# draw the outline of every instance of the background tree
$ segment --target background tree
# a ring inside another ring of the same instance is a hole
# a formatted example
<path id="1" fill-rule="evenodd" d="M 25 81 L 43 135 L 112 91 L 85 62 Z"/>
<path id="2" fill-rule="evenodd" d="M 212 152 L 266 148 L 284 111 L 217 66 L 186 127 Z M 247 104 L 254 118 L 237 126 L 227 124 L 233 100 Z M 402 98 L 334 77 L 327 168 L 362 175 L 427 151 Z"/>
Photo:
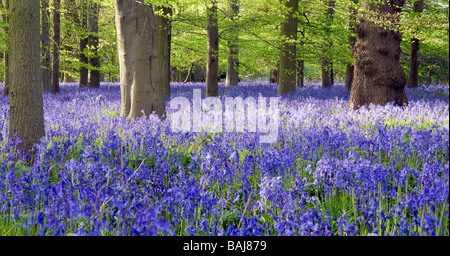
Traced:
<path id="1" fill-rule="evenodd" d="M 231 39 L 227 43 L 227 47 L 228 47 L 227 51 L 228 55 L 227 63 L 226 80 L 226 86 L 237 86 L 239 79 L 239 61 L 238 54 L 239 54 L 237 42 L 238 42 L 238 33 L 236 25 L 232 24 L 233 28 L 231 30 Z M 229 17 L 233 23 L 238 16 L 239 10 L 239 0 L 229 0 L 229 9 L 230 13 Z"/>
<path id="2" fill-rule="evenodd" d="M 53 11 L 53 34 L 52 39 L 53 43 L 52 56 L 52 93 L 58 93 L 60 90 L 59 85 L 60 69 L 59 71 L 60 61 L 59 53 L 60 51 L 60 0 L 54 0 L 53 5 L 54 10 Z"/>
<path id="3" fill-rule="evenodd" d="M 206 77 L 206 97 L 218 97 L 218 67 L 219 45 L 218 23 L 217 12 L 217 1 L 213 0 L 207 4 L 208 23 L 207 24 L 207 54 Z"/>
<path id="4" fill-rule="evenodd" d="M 29 0 L 27 1 L 10 1 L 10 22 L 9 51 L 11 55 L 10 64 L 10 81 L 9 138 L 17 137 L 21 139 L 22 143 L 18 145 L 18 149 L 22 150 L 26 153 L 31 153 L 32 149 L 33 143 L 38 143 L 45 134 L 44 127 L 43 105 L 41 79 L 40 50 L 40 0 Z"/>
<path id="5" fill-rule="evenodd" d="M 298 5 L 298 0 L 287 0 L 282 2 L 284 3 L 287 11 L 285 20 L 281 26 L 281 34 L 280 63 L 280 67 L 278 81 L 278 89 L 277 93 L 278 95 L 290 93 L 295 93 L 296 89 L 296 46 L 298 21 L 297 17 Z"/>
<path id="6" fill-rule="evenodd" d="M 8 44 L 9 38 L 8 40 L 9 28 L 9 0 L 5 0 L 5 1 L 0 2 L 0 8 L 2 15 L 2 20 L 1 24 L 4 30 L 5 31 L 1 31 L 0 35 L 3 40 L 1 40 L 2 44 L 0 44 L 3 60 L 4 58 L 4 65 L 2 68 L 5 85 L 2 95 L 6 97 L 9 93 L 9 59 Z"/>
<path id="7" fill-rule="evenodd" d="M 88 83 L 88 87 L 100 87 L 100 60 L 98 51 L 99 49 L 99 36 L 98 34 L 99 30 L 98 23 L 99 11 L 100 5 L 94 1 L 93 1 L 88 4 L 89 8 L 88 17 L 88 25 L 90 32 L 88 39 L 88 47 L 91 51 L 91 54 L 89 58 L 89 63 L 91 67 L 89 70 Z"/>
<path id="8" fill-rule="evenodd" d="M 163 4 L 158 6 L 154 5 L 156 15 L 155 19 L 158 36 L 159 58 L 160 64 L 161 80 L 161 84 L 164 96 L 165 97 L 170 97 L 170 66 L 171 44 L 171 31 L 172 7 L 167 3 Z"/>
<path id="9" fill-rule="evenodd" d="M 355 31 L 355 27 L 357 23 L 357 5 L 359 1 L 357 0 L 352 0 L 350 3 L 349 12 L 350 16 L 349 17 L 349 29 L 351 33 L 348 38 L 350 49 L 354 49 L 353 48 L 356 42 L 356 36 L 354 35 Z M 346 67 L 345 88 L 350 91 L 353 82 L 354 72 L 354 64 L 352 63 L 348 63 Z"/>
<path id="10" fill-rule="evenodd" d="M 42 54 L 41 58 L 42 72 L 42 86 L 44 91 L 52 91 L 52 85 L 51 81 L 52 77 L 51 68 L 51 59 L 50 55 L 51 51 L 50 42 L 50 19 L 49 0 L 41 0 L 41 19 L 42 23 L 41 28 L 42 28 L 41 33 L 41 50 Z"/>
<path id="11" fill-rule="evenodd" d="M 407 82 L 407 87 L 412 88 L 414 88 L 418 86 L 418 55 L 420 43 L 419 39 L 415 37 L 414 36 L 411 40 L 411 52 L 409 70 L 409 74 Z M 413 4 L 413 12 L 417 13 L 421 13 L 423 11 L 424 5 L 424 0 L 416 0 Z"/>
<path id="12" fill-rule="evenodd" d="M 326 20 L 324 31 L 325 37 L 323 49 L 321 68 L 322 85 L 324 88 L 328 88 L 332 86 L 334 78 L 333 72 L 333 68 L 331 58 L 332 45 L 333 45 L 330 32 L 334 17 L 335 10 L 334 10 L 336 2 L 330 0 L 327 5 Z"/>
<path id="13" fill-rule="evenodd" d="M 401 36 L 397 25 L 400 13 L 405 2 L 404 0 L 384 0 L 380 1 L 362 1 L 362 7 L 361 11 L 362 15 L 356 28 L 357 41 L 354 48 L 353 54 L 355 61 L 354 80 L 349 102 L 349 106 L 353 105 L 355 109 L 365 105 L 374 104 L 383 105 L 393 101 L 398 106 L 402 106 L 408 103 L 404 89 L 406 82 L 406 77 L 399 61 L 401 52 L 400 44 L 401 40 Z M 382 23 L 381 19 L 386 19 Z"/>

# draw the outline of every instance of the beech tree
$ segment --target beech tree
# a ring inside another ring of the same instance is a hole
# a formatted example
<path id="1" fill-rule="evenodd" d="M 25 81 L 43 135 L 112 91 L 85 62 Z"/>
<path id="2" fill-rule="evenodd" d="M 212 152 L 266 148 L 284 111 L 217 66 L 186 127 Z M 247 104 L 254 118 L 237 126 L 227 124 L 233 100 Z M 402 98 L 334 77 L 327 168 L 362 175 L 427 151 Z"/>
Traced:
<path id="1" fill-rule="evenodd" d="M 88 19 L 88 25 L 90 33 L 88 39 L 88 46 L 92 51 L 92 55 L 89 59 L 89 64 L 93 67 L 89 70 L 88 83 L 88 87 L 100 87 L 100 70 L 99 72 L 100 64 L 100 59 L 98 55 L 99 42 L 98 31 L 98 22 L 99 8 L 99 4 L 95 2 L 91 2 L 87 5 L 89 6 Z"/>
<path id="2" fill-rule="evenodd" d="M 332 45 L 330 32 L 330 28 L 332 24 L 334 18 L 335 8 L 336 1 L 329 0 L 327 6 L 326 20 L 325 29 L 325 40 L 323 50 L 322 61 L 321 66 L 321 70 L 322 86 L 327 89 L 333 85 L 333 71 L 330 50 L 331 52 Z"/>
<path id="3" fill-rule="evenodd" d="M 212 0 L 212 2 L 207 4 L 207 13 L 208 17 L 207 26 L 207 53 L 206 76 L 206 97 L 218 97 L 218 65 L 219 43 L 218 24 L 216 0 Z"/>
<path id="4" fill-rule="evenodd" d="M 231 30 L 233 39 L 227 42 L 228 46 L 227 47 L 228 58 L 227 61 L 226 82 L 226 86 L 237 86 L 239 79 L 239 71 L 238 73 L 239 65 L 239 61 L 238 54 L 239 54 L 237 42 L 238 42 L 238 34 L 236 26 L 233 24 L 234 28 Z M 233 21 L 235 20 L 239 12 L 239 0 L 229 0 L 230 19 Z"/>
<path id="5" fill-rule="evenodd" d="M 57 93 L 60 91 L 59 84 L 59 79 L 60 69 L 59 71 L 60 63 L 60 58 L 59 54 L 60 50 L 60 0 L 54 0 L 53 5 L 54 8 L 53 13 L 53 35 L 52 39 L 53 41 L 52 64 L 52 93 Z"/>
<path id="6" fill-rule="evenodd" d="M 411 52 L 409 70 L 409 74 L 407 82 L 407 87 L 412 88 L 414 88 L 418 86 L 418 70 L 419 66 L 418 59 L 418 55 L 420 43 L 420 39 L 413 37 L 411 40 Z M 423 11 L 424 7 L 424 1 L 422 0 L 416 0 L 413 4 L 413 12 L 419 13 Z"/>
<path id="7" fill-rule="evenodd" d="M 139 117 L 144 114 L 149 115 L 155 112 L 158 116 L 163 116 L 165 112 L 165 103 L 161 84 L 160 67 L 158 55 L 158 41 L 153 10 L 152 5 L 135 0 L 114 0 L 115 8 L 119 59 L 120 67 L 121 99 L 122 106 L 121 110 L 121 114 L 131 119 Z"/>
<path id="8" fill-rule="evenodd" d="M 50 20 L 49 0 L 41 0 L 41 16 L 42 24 L 41 29 L 42 27 L 41 38 L 41 49 L 42 55 L 41 59 L 42 63 L 42 86 L 44 91 L 52 91 L 51 77 L 52 79 L 51 66 L 51 60 L 50 55 L 51 51 L 50 46 L 50 27 L 49 18 Z"/>
<path id="9" fill-rule="evenodd" d="M 26 1 L 11 1 L 9 6 L 10 18 L 10 31 L 9 41 L 10 63 L 10 92 L 9 115 L 9 138 L 18 137 L 23 142 L 17 146 L 26 153 L 32 153 L 32 148 L 34 143 L 39 143 L 41 138 L 45 135 L 44 126 L 43 105 L 41 81 L 40 40 L 40 0 L 28 0 Z"/>
<path id="10" fill-rule="evenodd" d="M 401 40 L 401 36 L 396 23 L 398 23 L 400 13 L 405 2 L 404 0 L 383 0 L 379 1 L 362 1 L 361 13 L 362 15 L 355 29 L 357 40 L 353 51 L 353 55 L 355 63 L 354 80 L 349 102 L 349 107 L 352 106 L 356 109 L 364 105 L 374 104 L 383 105 L 392 101 L 398 106 L 402 106 L 408 103 L 404 89 L 406 84 L 406 77 L 399 61 L 401 52 L 400 44 Z"/>
<path id="11" fill-rule="evenodd" d="M 296 80 L 296 47 L 298 20 L 297 16 L 298 6 L 298 0 L 284 0 L 283 2 L 286 8 L 287 12 L 285 19 L 281 26 L 281 35 L 280 62 L 278 78 L 278 88 L 277 93 L 278 95 L 290 93 L 295 93 L 297 81 Z"/>
<path id="12" fill-rule="evenodd" d="M 170 71 L 171 37 L 171 21 L 172 9 L 170 5 L 166 3 L 160 6 L 154 6 L 155 12 L 159 12 L 156 16 L 156 22 L 158 37 L 158 50 L 160 66 L 161 80 L 161 84 L 163 92 L 164 97 L 170 97 Z"/>
<path id="13" fill-rule="evenodd" d="M 348 38 L 350 48 L 353 49 L 354 46 L 356 42 L 356 38 L 354 34 L 355 32 L 355 27 L 357 23 L 357 10 L 356 5 L 358 2 L 358 0 L 353 0 L 350 2 L 349 13 L 350 14 L 349 21 L 349 29 L 351 33 Z M 352 86 L 354 74 L 354 67 L 353 63 L 348 63 L 346 67 L 345 88 L 348 90 L 350 90 Z"/>

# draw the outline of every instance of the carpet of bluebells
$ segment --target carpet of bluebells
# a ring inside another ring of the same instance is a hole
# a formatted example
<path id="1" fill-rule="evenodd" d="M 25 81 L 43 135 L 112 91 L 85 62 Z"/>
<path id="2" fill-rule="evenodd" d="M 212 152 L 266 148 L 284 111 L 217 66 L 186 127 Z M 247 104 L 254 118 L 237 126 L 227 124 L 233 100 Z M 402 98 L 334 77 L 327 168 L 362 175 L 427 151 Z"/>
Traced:
<path id="1" fill-rule="evenodd" d="M 54 95 L 44 92 L 44 102 L 46 135 L 37 146 L 37 157 L 33 164 L 15 160 L 15 142 L 8 139 L 8 97 L 0 97 L 0 235 L 103 235 L 123 236 L 146 235 L 230 235 L 375 236 L 449 236 L 449 85 L 429 85 L 406 90 L 410 106 L 401 109 L 392 105 L 364 107 L 355 111 L 347 109 L 349 94 L 340 83 L 327 90 L 314 83 L 298 89 L 296 95 L 284 96 L 279 98 L 280 118 L 278 141 L 273 144 L 259 144 L 259 133 L 173 133 L 168 119 L 162 120 L 155 116 L 129 121 L 120 115 L 120 89 L 118 84 L 103 83 L 99 89 L 80 88 L 74 84 L 61 84 L 61 93 Z M 219 89 L 221 97 L 276 97 L 276 85 L 261 83 L 243 83 L 237 88 L 225 88 L 221 83 Z M 195 83 L 179 84 L 173 83 L 171 97 L 182 96 L 192 100 L 193 89 L 201 89 L 204 100 L 205 84 Z"/>

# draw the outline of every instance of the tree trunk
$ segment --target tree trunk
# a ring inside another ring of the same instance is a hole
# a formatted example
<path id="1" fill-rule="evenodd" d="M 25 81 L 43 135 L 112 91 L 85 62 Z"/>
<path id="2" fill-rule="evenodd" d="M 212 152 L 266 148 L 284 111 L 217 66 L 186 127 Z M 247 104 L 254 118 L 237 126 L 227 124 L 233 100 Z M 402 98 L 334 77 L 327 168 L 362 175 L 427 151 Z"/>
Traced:
<path id="1" fill-rule="evenodd" d="M 192 63 L 189 68 L 188 71 L 188 72 L 184 81 L 182 82 L 184 83 L 188 83 L 186 82 L 190 81 L 191 73 L 194 66 L 194 63 Z"/>
<path id="2" fill-rule="evenodd" d="M 281 32 L 282 38 L 280 52 L 280 61 L 278 83 L 278 87 L 277 94 L 279 95 L 291 93 L 295 93 L 297 81 L 296 80 L 296 45 L 297 35 L 298 19 L 296 15 L 298 11 L 298 0 L 283 0 L 285 7 L 289 9 L 285 20 L 282 24 L 281 28 Z"/>
<path id="3" fill-rule="evenodd" d="M 348 39 L 349 41 L 350 48 L 353 49 L 356 42 L 356 37 L 353 35 L 355 32 L 355 27 L 357 23 L 357 17 L 356 19 L 357 14 L 357 10 L 356 5 L 358 2 L 358 0 L 353 0 L 349 9 L 350 14 L 349 29 L 351 31 L 352 35 L 350 35 Z M 354 66 L 352 63 L 348 63 L 346 67 L 345 90 L 351 90 L 354 74 Z"/>
<path id="4" fill-rule="evenodd" d="M 299 87 L 303 87 L 304 85 L 304 61 L 305 60 L 301 59 L 297 61 L 297 86 Z"/>
<path id="5" fill-rule="evenodd" d="M 26 1 L 11 1 L 9 10 L 10 12 L 9 49 L 11 57 L 10 62 L 10 71 L 9 138 L 17 137 L 21 139 L 22 143 L 18 145 L 18 149 L 27 154 L 33 153 L 32 151 L 34 143 L 39 143 L 41 138 L 45 135 L 44 126 L 43 105 L 41 81 L 40 42 L 40 0 L 30 0 Z"/>
<path id="6" fill-rule="evenodd" d="M 59 76 L 60 74 L 59 69 L 60 59 L 59 61 L 60 39 L 60 0 L 54 0 L 53 23 L 53 54 L 52 63 L 53 61 L 52 70 L 52 93 L 54 94 L 59 92 L 60 91 L 59 84 Z"/>
<path id="7" fill-rule="evenodd" d="M 87 49 L 89 39 L 87 33 L 88 35 L 88 25 L 87 14 L 88 10 L 86 1 L 82 1 L 81 3 L 79 15 L 80 29 L 81 32 L 79 42 L 79 59 L 80 63 L 79 78 L 79 87 L 83 87 L 88 86 L 88 71 L 87 67 L 89 64 L 89 60 L 85 53 Z"/>
<path id="8" fill-rule="evenodd" d="M 50 27 L 49 20 L 50 16 L 49 5 L 49 0 L 42 0 L 41 12 L 42 18 L 41 16 L 42 22 L 42 32 L 41 36 L 42 50 L 41 48 L 42 56 L 41 60 L 42 62 L 42 86 L 44 91 L 52 91 L 51 76 L 52 78 L 51 72 L 51 68 L 50 45 Z"/>
<path id="9" fill-rule="evenodd" d="M 135 20 L 135 12 L 132 12 L 135 1 L 131 0 L 115 0 L 115 20 L 117 32 L 118 48 L 120 75 L 121 101 L 121 116 L 128 116 L 131 106 L 131 95 L 130 97 L 131 86 L 133 82 L 133 72 L 132 68 L 133 62 L 133 41 L 132 39 L 136 33 L 136 28 L 132 25 Z"/>
<path id="10" fill-rule="evenodd" d="M 219 51 L 218 43 L 219 39 L 218 34 L 218 25 L 217 10 L 216 1 L 212 0 L 212 5 L 207 8 L 208 19 L 207 26 L 207 55 L 206 94 L 207 97 L 218 97 L 218 49 Z"/>
<path id="11" fill-rule="evenodd" d="M 8 96 L 9 94 L 9 80 L 10 82 L 9 76 L 10 78 L 9 71 L 9 49 L 8 51 L 4 53 L 5 65 L 6 69 L 5 76 L 5 86 L 3 92 L 3 96 Z M 4 8 L 8 10 L 9 10 L 9 0 L 5 0 L 5 3 Z M 5 14 L 4 16 L 4 20 L 9 24 L 9 14 Z M 9 34 L 9 29 L 7 26 L 5 29 L 5 33 L 8 34 Z"/>
<path id="12" fill-rule="evenodd" d="M 416 38 L 413 37 L 411 40 L 411 50 L 410 65 L 409 76 L 407 82 L 407 87 L 410 88 L 414 88 L 418 87 L 418 70 L 419 66 L 418 61 L 418 55 L 420 44 L 420 40 Z M 413 7 L 413 12 L 419 13 L 423 11 L 424 5 L 424 1 L 422 0 L 418 0 L 414 2 Z"/>
<path id="13" fill-rule="evenodd" d="M 89 4 L 89 10 L 88 14 L 89 16 L 88 21 L 88 25 L 90 32 L 88 39 L 88 43 L 89 47 L 93 52 L 93 57 L 89 58 L 89 63 L 91 67 L 89 71 L 88 82 L 89 87 L 100 87 L 100 70 L 99 72 L 100 64 L 100 59 L 98 55 L 99 40 L 98 33 L 98 24 L 99 8 L 99 4 L 93 2 Z"/>
<path id="14" fill-rule="evenodd" d="M 327 22 L 325 30 L 325 46 L 323 52 L 321 70 L 322 86 L 325 88 L 330 88 L 333 84 L 333 70 L 331 58 L 331 52 L 332 46 L 330 29 L 332 25 L 334 18 L 334 8 L 337 1 L 329 1 L 327 7 L 328 5 L 326 17 Z"/>
<path id="15" fill-rule="evenodd" d="M 237 86 L 239 81 L 239 76 L 238 67 L 239 69 L 238 47 L 237 43 L 239 38 L 236 29 L 233 29 L 232 32 L 235 41 L 228 41 L 228 50 L 227 48 L 228 54 L 227 63 L 226 82 L 226 86 Z M 239 0 L 229 0 L 229 8 L 231 12 L 230 17 L 232 21 L 236 18 L 239 12 Z"/>
<path id="16" fill-rule="evenodd" d="M 156 15 L 155 19 L 157 27 L 158 34 L 159 56 L 160 67 L 161 77 L 161 84 L 164 96 L 165 97 L 170 97 L 170 60 L 171 38 L 171 22 L 172 8 L 168 6 L 165 5 L 154 8 L 158 10 L 162 11 L 162 15 Z"/>
<path id="17" fill-rule="evenodd" d="M 402 106 L 407 104 L 407 100 L 404 89 L 406 82 L 406 77 L 401 66 L 399 61 L 401 52 L 400 44 L 401 40 L 401 36 L 399 32 L 394 30 L 393 24 L 398 22 L 398 18 L 405 0 L 383 0 L 378 5 L 362 1 L 362 16 L 359 23 L 355 29 L 357 37 L 357 41 L 354 48 L 353 55 L 355 62 L 354 79 L 349 102 L 349 107 L 356 109 L 361 106 L 371 104 L 384 105 L 393 101 L 395 105 Z M 376 12 L 377 17 L 369 16 L 368 11 Z M 384 19 L 384 28 L 374 22 L 379 22 Z"/>
<path id="18" fill-rule="evenodd" d="M 165 105 L 164 98 L 161 86 L 161 79 L 159 70 L 158 47 L 158 43 L 153 10 L 151 5 L 134 0 L 115 0 L 116 25 L 117 29 L 118 46 L 120 67 L 121 96 L 122 104 L 121 114 L 133 119 L 142 116 L 144 111 L 146 116 L 155 112 L 158 116 L 163 116 L 165 112 Z"/>
<path id="19" fill-rule="evenodd" d="M 278 75 L 279 71 L 278 73 L 279 68 L 275 69 L 273 69 L 271 75 L 270 83 L 278 84 Z M 279 65 L 276 66 L 279 67 Z"/>

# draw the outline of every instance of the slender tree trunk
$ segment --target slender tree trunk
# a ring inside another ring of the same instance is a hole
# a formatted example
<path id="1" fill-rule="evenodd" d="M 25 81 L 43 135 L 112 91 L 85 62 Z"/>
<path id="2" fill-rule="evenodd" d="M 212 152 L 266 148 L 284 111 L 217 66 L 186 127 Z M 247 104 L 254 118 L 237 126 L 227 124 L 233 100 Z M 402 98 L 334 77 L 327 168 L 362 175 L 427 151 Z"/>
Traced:
<path id="1" fill-rule="evenodd" d="M 52 70 L 52 93 L 57 93 L 60 91 L 59 84 L 59 77 L 60 73 L 59 69 L 60 59 L 59 61 L 60 39 L 60 0 L 54 0 L 53 23 L 53 54 L 52 63 L 53 61 Z"/>
<path id="2" fill-rule="evenodd" d="M 326 44 L 324 48 L 324 52 L 322 58 L 323 58 L 321 67 L 322 87 L 327 88 L 332 87 L 334 78 L 333 77 L 333 70 L 331 58 L 331 52 L 332 46 L 330 29 L 332 25 L 334 18 L 334 8 L 337 1 L 329 1 L 327 11 L 326 18 L 327 22 L 325 30 L 325 40 Z"/>
<path id="3" fill-rule="evenodd" d="M 171 22 L 172 8 L 166 5 L 155 7 L 156 10 L 162 11 L 162 15 L 156 15 L 155 19 L 157 27 L 158 34 L 159 54 L 160 67 L 161 77 L 161 84 L 164 96 L 165 97 L 170 97 L 170 60 L 171 38 Z"/>
<path id="4" fill-rule="evenodd" d="M 218 97 L 218 53 L 219 47 L 218 43 L 219 39 L 218 34 L 218 24 L 216 0 L 212 0 L 212 5 L 207 8 L 208 17 L 207 34 L 207 62 L 206 87 L 206 97 Z"/>
<path id="5" fill-rule="evenodd" d="M 349 28 L 350 32 L 351 31 L 352 35 L 350 35 L 348 39 L 349 41 L 350 48 L 353 49 L 356 42 L 356 37 L 353 35 L 355 32 L 355 27 L 357 23 L 357 17 L 356 19 L 357 14 L 357 10 L 356 5 L 358 2 L 358 0 L 353 0 L 349 9 L 351 16 L 350 15 Z M 352 86 L 354 74 L 354 67 L 353 63 L 349 63 L 346 67 L 346 68 L 345 89 L 350 90 Z"/>
<path id="6" fill-rule="evenodd" d="M 163 116 L 165 112 L 165 104 L 161 84 L 158 53 L 158 41 L 153 10 L 151 5 L 135 0 L 115 0 L 115 9 L 120 69 L 122 101 L 122 108 L 121 113 L 132 119 L 145 115 L 149 115 L 155 112 L 158 116 Z"/>
<path id="7" fill-rule="evenodd" d="M 3 92 L 3 96 L 8 96 L 9 94 L 9 84 L 10 78 L 9 80 L 10 75 L 9 68 L 9 50 L 4 53 L 5 65 L 6 69 L 5 74 L 5 86 Z M 3 7 L 8 10 L 9 10 L 9 0 L 5 0 L 4 5 Z M 4 20 L 9 24 L 9 14 L 5 14 L 4 16 Z M 9 29 L 7 26 L 5 29 L 5 33 L 8 34 L 9 34 Z"/>
<path id="8" fill-rule="evenodd" d="M 410 67 L 409 76 L 407 82 L 407 87 L 410 88 L 414 88 L 418 87 L 418 70 L 419 66 L 418 61 L 418 55 L 420 44 L 420 40 L 414 37 L 411 40 L 411 48 Z M 419 13 L 423 11 L 424 5 L 424 1 L 422 0 L 418 0 L 414 2 L 413 7 L 413 12 Z"/>
<path id="9" fill-rule="evenodd" d="M 277 69 L 273 69 L 271 74 L 270 83 L 278 84 L 278 78 L 279 68 L 275 68 Z M 276 66 L 279 67 L 279 65 Z"/>
<path id="10" fill-rule="evenodd" d="M 89 47 L 93 52 L 93 57 L 89 58 L 89 64 L 93 68 L 89 70 L 88 83 L 88 87 L 100 87 L 100 70 L 99 72 L 100 64 L 100 59 L 98 55 L 99 40 L 98 33 L 98 24 L 99 8 L 99 4 L 93 2 L 89 4 L 89 10 L 88 14 L 89 16 L 88 21 L 88 25 L 90 30 L 90 34 L 88 39 L 88 43 Z"/>
<path id="11" fill-rule="evenodd" d="M 42 50 L 41 48 L 42 56 L 41 60 L 42 62 L 42 86 L 44 91 L 52 91 L 51 76 L 51 68 L 50 45 L 50 27 L 49 20 L 50 16 L 49 5 L 49 0 L 42 0 L 41 13 L 42 19 L 41 17 L 42 23 L 42 31 L 41 36 Z"/>
<path id="12" fill-rule="evenodd" d="M 304 85 L 304 61 L 305 60 L 301 59 L 297 61 L 297 86 L 299 87 L 303 87 Z"/>
<path id="13" fill-rule="evenodd" d="M 401 38 L 400 33 L 393 28 L 393 24 L 397 22 L 401 9 L 405 2 L 404 0 L 383 0 L 378 5 L 364 1 L 362 1 L 362 16 L 359 23 L 355 29 L 357 37 L 357 41 L 354 48 L 353 55 L 355 62 L 354 79 L 349 102 L 349 107 L 356 109 L 361 106 L 371 104 L 384 105 L 393 101 L 395 105 L 402 106 L 408 103 L 404 89 L 406 82 L 406 77 L 399 62 L 401 50 L 400 46 Z M 378 22 L 385 18 L 384 25 L 385 29 L 373 21 Z M 369 15 L 368 11 L 376 12 L 377 16 Z"/>
<path id="14" fill-rule="evenodd" d="M 87 14 L 88 10 L 87 5 L 87 1 L 83 0 L 80 5 L 81 12 L 79 12 L 80 30 L 81 32 L 79 42 L 79 59 L 80 63 L 79 78 L 79 86 L 82 87 L 88 86 L 88 71 L 87 67 L 89 64 L 89 60 L 85 53 L 87 49 L 89 39 L 88 34 L 88 23 Z"/>
<path id="15" fill-rule="evenodd" d="M 11 1 L 9 11 L 10 11 L 9 50 L 11 55 L 10 70 L 10 75 L 9 132 L 9 138 L 17 137 L 21 139 L 22 143 L 18 145 L 18 149 L 27 154 L 32 153 L 33 143 L 39 143 L 41 138 L 45 135 L 44 126 L 43 105 L 41 81 L 40 42 L 40 4 L 39 0 L 28 0 L 26 1 Z"/>
<path id="16" fill-rule="evenodd" d="M 188 72 L 184 81 L 183 82 L 183 83 L 187 83 L 190 79 L 192 70 L 194 66 L 194 63 L 192 63 L 189 68 L 188 71 Z"/>
<path id="17" fill-rule="evenodd" d="M 297 81 L 296 80 L 296 44 L 297 36 L 298 20 L 297 16 L 298 8 L 298 0 L 283 0 L 285 7 L 289 9 L 287 16 L 281 27 L 281 33 L 282 37 L 280 53 L 280 61 L 278 83 L 278 87 L 277 94 L 279 95 L 291 93 L 295 93 Z"/>
<path id="18" fill-rule="evenodd" d="M 239 52 L 237 43 L 239 39 L 237 31 L 235 29 L 231 31 L 234 36 L 234 41 L 228 41 L 228 50 L 227 48 L 228 54 L 227 64 L 226 81 L 226 86 L 237 86 L 239 81 L 239 75 L 238 71 L 239 65 L 239 60 L 238 56 Z M 229 0 L 229 8 L 231 12 L 230 16 L 233 21 L 236 18 L 239 12 L 239 0 Z"/>

